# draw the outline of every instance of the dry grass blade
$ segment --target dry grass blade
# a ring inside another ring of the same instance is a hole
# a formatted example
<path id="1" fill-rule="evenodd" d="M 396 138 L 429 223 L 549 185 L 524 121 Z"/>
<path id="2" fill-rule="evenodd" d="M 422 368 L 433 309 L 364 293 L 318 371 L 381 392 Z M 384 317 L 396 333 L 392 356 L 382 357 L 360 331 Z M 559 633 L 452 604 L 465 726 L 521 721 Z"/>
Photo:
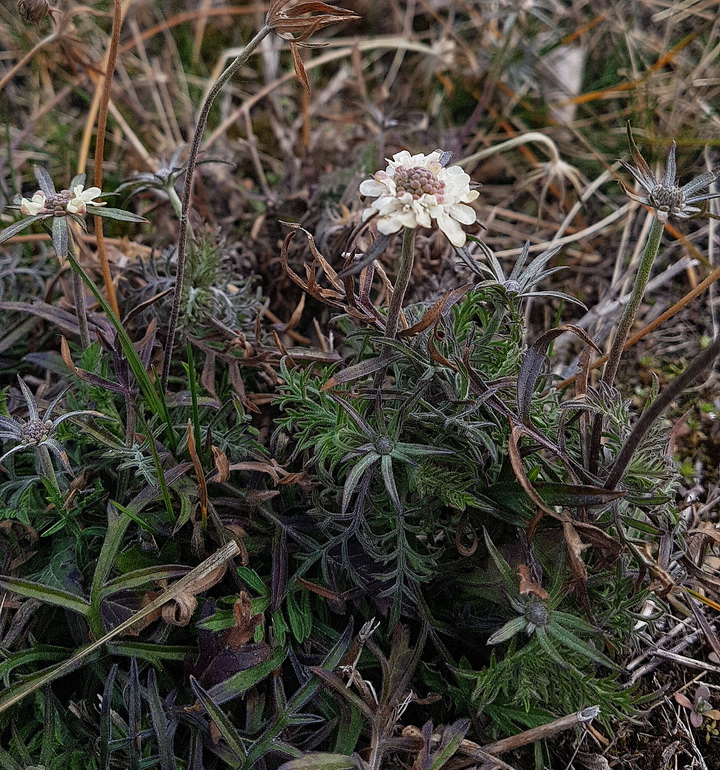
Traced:
<path id="1" fill-rule="evenodd" d="M 128 631 L 146 617 L 196 586 L 210 574 L 240 553 L 238 545 L 232 540 L 205 560 L 184 577 L 169 587 L 158 597 L 99 639 L 81 649 L 67 660 L 39 677 L 35 677 L 29 683 L 11 688 L 0 697 L 0 714 L 13 707 L 29 695 L 55 680 L 75 670 L 93 653 L 118 636 Z"/>

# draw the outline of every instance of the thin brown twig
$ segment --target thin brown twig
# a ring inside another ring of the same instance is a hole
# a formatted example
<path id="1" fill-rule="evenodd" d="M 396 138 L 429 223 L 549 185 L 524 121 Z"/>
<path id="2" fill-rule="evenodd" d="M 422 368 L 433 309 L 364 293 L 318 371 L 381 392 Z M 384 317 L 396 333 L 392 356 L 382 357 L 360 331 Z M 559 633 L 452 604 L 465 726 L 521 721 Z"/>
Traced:
<path id="1" fill-rule="evenodd" d="M 122 0 L 113 0 L 113 18 L 110 43 L 104 69 L 102 92 L 98 117 L 94 165 L 94 185 L 102 189 L 104 147 L 111 88 L 118 53 L 120 30 L 122 23 Z M 102 218 L 94 215 L 94 225 L 99 259 L 109 304 L 116 316 L 120 319 L 120 312 L 105 245 Z"/>

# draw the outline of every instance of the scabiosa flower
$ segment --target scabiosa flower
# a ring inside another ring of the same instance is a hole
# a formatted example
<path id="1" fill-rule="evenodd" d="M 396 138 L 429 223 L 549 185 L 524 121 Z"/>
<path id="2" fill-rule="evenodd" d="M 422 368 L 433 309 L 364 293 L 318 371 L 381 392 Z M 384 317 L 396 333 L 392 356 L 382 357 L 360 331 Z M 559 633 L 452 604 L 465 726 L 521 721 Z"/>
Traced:
<path id="1" fill-rule="evenodd" d="M 455 247 L 463 247 L 467 236 L 460 225 L 472 225 L 476 220 L 476 213 L 468 204 L 477 198 L 479 193 L 470 187 L 470 177 L 458 166 L 445 167 L 450 155 L 437 150 L 428 155 L 420 154 L 412 155 L 406 150 L 394 155 L 385 171 L 379 171 L 370 179 L 363 181 L 359 188 L 362 195 L 377 198 L 363 213 L 363 221 L 377 215 L 377 227 L 380 233 L 387 235 L 398 232 L 402 228 L 432 227 L 432 219 Z"/>
<path id="2" fill-rule="evenodd" d="M 631 199 L 655 209 L 657 218 L 664 224 L 671 215 L 680 219 L 687 219 L 700 213 L 703 209 L 694 204 L 720 197 L 720 193 L 695 194 L 706 188 L 720 176 L 720 166 L 700 175 L 683 186 L 678 186 L 676 176 L 676 143 L 673 141 L 667 156 L 665 172 L 661 181 L 657 179 L 635 145 L 629 123 L 627 129 L 630 147 L 635 166 L 621 160 L 622 165 L 630 172 L 646 194 L 638 195 L 624 189 Z"/>
<path id="3" fill-rule="evenodd" d="M 72 181 L 69 189 L 56 190 L 54 183 L 46 170 L 40 167 L 35 167 L 35 175 L 41 189 L 35 192 L 30 199 L 18 196 L 20 202 L 17 207 L 25 218 L 7 227 L 0 232 L 0 245 L 33 224 L 53 220 L 45 226 L 51 232 L 54 250 L 60 260 L 64 260 L 68 254 L 70 239 L 67 222 L 68 217 L 73 218 L 80 226 L 85 226 L 84 218 L 89 206 L 93 206 L 93 214 L 121 221 L 134 222 L 146 222 L 144 218 L 132 213 L 114 208 L 100 208 L 106 206 L 106 202 L 95 200 L 104 193 L 97 187 L 84 188 L 85 174 L 79 174 Z"/>
<path id="4" fill-rule="evenodd" d="M 37 402 L 25 382 L 18 376 L 20 388 L 27 407 L 28 419 L 24 421 L 0 415 L 0 441 L 14 441 L 18 444 L 0 456 L 0 464 L 15 453 L 30 449 L 46 448 L 44 451 L 50 450 L 57 459 L 62 469 L 72 474 L 72 470 L 67 454 L 55 437 L 58 426 L 67 419 L 81 415 L 87 415 L 104 419 L 111 419 L 107 416 L 94 410 L 80 410 L 68 412 L 52 419 L 51 414 L 63 396 L 64 391 L 56 397 L 41 416 Z M 52 470 L 48 475 L 43 468 L 43 475 L 52 476 Z"/>
<path id="5" fill-rule="evenodd" d="M 69 213 L 83 215 L 87 212 L 87 206 L 92 206 L 97 207 L 106 205 L 106 202 L 93 200 L 102 194 L 101 189 L 95 186 L 85 189 L 83 184 L 79 184 L 71 188 L 72 197 L 66 205 L 66 209 Z"/>

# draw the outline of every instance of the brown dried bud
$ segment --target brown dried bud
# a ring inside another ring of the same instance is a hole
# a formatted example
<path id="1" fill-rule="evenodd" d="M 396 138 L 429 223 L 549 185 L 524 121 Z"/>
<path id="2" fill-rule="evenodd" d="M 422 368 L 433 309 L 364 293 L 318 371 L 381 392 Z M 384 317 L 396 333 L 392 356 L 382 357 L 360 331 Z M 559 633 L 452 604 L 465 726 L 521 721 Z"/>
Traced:
<path id="1" fill-rule="evenodd" d="M 53 11 L 48 0 L 18 0 L 17 5 L 17 9 L 19 14 L 27 23 L 38 24 L 48 16 Z"/>
<path id="2" fill-rule="evenodd" d="M 301 2 L 292 6 L 293 0 L 272 0 L 266 19 L 267 26 L 281 38 L 295 42 L 304 41 L 316 31 L 336 23 L 361 18 L 352 11 L 327 4 L 323 2 Z"/>
<path id="3" fill-rule="evenodd" d="M 308 93 L 310 89 L 306 72 L 299 53 L 298 44 L 306 40 L 316 31 L 336 23 L 361 18 L 352 11 L 327 4 L 323 2 L 303 2 L 293 5 L 295 0 L 272 0 L 266 19 L 266 24 L 276 35 L 285 40 L 289 41 L 293 59 L 295 72 Z"/>

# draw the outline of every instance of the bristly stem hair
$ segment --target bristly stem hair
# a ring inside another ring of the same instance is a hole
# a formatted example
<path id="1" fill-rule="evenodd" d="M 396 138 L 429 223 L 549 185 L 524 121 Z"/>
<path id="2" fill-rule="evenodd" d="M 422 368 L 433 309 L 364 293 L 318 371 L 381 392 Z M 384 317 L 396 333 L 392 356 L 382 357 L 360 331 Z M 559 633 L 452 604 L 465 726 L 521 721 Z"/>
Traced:
<path id="1" fill-rule="evenodd" d="M 196 125 L 187 161 L 183 192 L 178 241 L 176 279 L 173 302 L 169 319 L 162 374 L 162 390 L 167 391 L 174 341 L 178 323 L 183 293 L 187 250 L 189 216 L 195 167 L 208 117 L 212 105 L 226 83 L 241 66 L 245 64 L 258 45 L 271 31 L 271 27 L 266 23 L 239 54 L 220 75 L 208 93 L 200 111 Z"/>

